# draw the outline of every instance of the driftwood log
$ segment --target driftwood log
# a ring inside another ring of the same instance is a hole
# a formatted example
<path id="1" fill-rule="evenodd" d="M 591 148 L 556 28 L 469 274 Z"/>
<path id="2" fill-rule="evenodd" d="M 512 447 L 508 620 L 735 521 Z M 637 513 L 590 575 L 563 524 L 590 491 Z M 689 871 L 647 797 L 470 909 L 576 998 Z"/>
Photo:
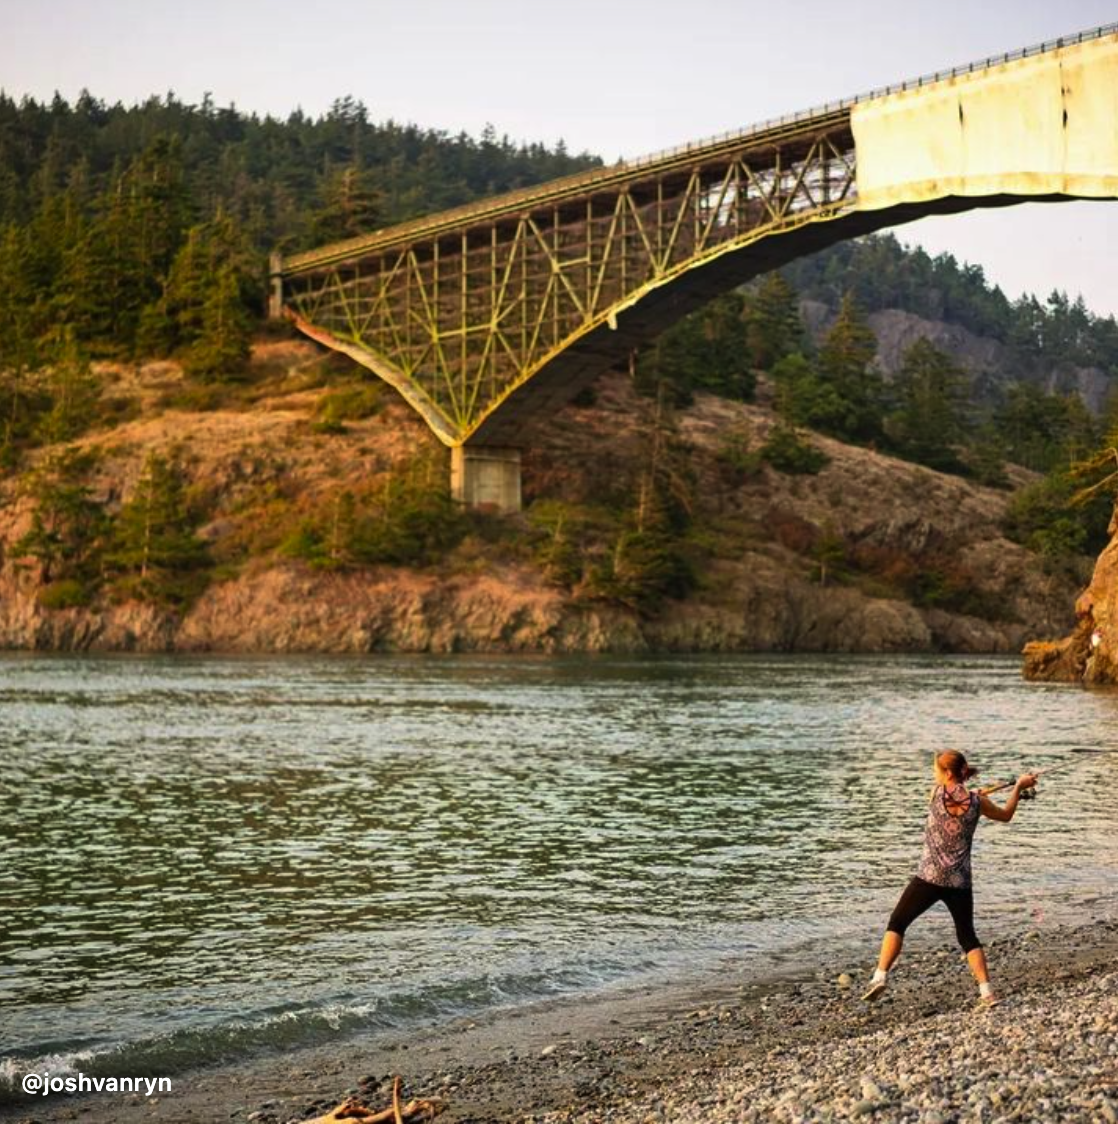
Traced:
<path id="1" fill-rule="evenodd" d="M 400 1076 L 395 1076 L 393 1084 L 392 1105 L 379 1110 L 371 1108 L 359 1098 L 349 1098 L 325 1115 L 304 1122 L 304 1124 L 347 1124 L 351 1121 L 361 1124 L 420 1124 L 432 1120 L 445 1110 L 446 1103 L 429 1099 L 414 1099 L 402 1105 L 400 1101 Z"/>

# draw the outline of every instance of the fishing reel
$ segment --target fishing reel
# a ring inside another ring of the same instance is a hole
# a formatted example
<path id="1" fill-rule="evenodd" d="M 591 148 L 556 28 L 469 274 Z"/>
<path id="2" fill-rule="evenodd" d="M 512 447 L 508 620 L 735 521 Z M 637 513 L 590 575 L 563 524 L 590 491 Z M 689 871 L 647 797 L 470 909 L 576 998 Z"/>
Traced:
<path id="1" fill-rule="evenodd" d="M 1019 794 L 1021 800 L 1032 801 L 1036 799 L 1038 793 L 1035 786 L 1030 788 L 1022 789 Z"/>

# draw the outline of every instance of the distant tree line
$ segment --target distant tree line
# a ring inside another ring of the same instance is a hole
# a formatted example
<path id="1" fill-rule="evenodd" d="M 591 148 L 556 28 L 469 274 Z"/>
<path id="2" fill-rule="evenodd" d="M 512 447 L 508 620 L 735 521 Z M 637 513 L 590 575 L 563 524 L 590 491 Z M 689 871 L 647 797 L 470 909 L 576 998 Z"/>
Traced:
<path id="1" fill-rule="evenodd" d="M 961 263 L 950 253 L 932 257 L 920 247 L 906 248 L 891 233 L 843 243 L 791 263 L 781 272 L 801 296 L 836 307 L 848 293 L 867 314 L 887 308 L 904 310 L 928 319 L 956 324 L 1051 365 L 1069 363 L 1118 373 L 1118 324 L 1113 316 L 1099 317 L 1089 311 L 1080 295 L 1071 301 L 1066 293 L 1054 289 L 1043 303 L 1031 294 L 1011 302 L 997 285 L 989 283 L 981 265 Z"/>
<path id="2" fill-rule="evenodd" d="M 975 476 L 988 483 L 1004 482 L 1003 466 L 1007 461 L 1042 473 L 1089 452 L 1099 435 L 1099 425 L 1077 395 L 1050 394 L 1030 382 L 1010 383 L 993 407 L 975 402 L 966 373 L 951 356 L 926 339 L 917 339 L 890 380 L 875 365 L 877 342 L 864 309 L 852 292 L 842 295 L 833 322 L 816 347 L 799 316 L 801 296 L 782 273 L 772 273 L 742 292 L 729 293 L 681 321 L 638 354 L 635 370 L 637 388 L 651 395 L 664 383 L 675 405 L 686 405 L 699 389 L 727 397 L 751 401 L 760 376 L 771 381 L 779 414 L 786 425 L 810 429 L 847 442 L 870 445 L 939 470 Z"/>
<path id="3" fill-rule="evenodd" d="M 593 166 L 598 160 L 539 145 L 516 144 L 488 128 L 479 139 L 390 122 L 373 123 L 364 104 L 345 97 L 316 119 L 298 111 L 281 120 L 218 107 L 209 99 L 191 106 L 170 95 L 133 106 L 109 105 L 84 93 L 72 104 L 57 95 L 50 103 L 0 96 L 0 369 L 7 380 L 57 359 L 63 331 L 92 356 L 180 356 L 190 374 L 209 379 L 235 374 L 244 364 L 251 325 L 263 310 L 265 254 L 272 249 L 295 250 Z"/>

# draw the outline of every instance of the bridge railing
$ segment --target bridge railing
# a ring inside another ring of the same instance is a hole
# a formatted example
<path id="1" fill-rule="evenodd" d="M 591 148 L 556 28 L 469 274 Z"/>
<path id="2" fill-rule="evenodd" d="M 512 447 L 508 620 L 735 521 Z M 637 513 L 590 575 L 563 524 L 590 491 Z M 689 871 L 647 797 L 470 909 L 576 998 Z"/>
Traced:
<path id="1" fill-rule="evenodd" d="M 1118 23 L 1111 23 L 1088 30 L 925 75 L 893 84 L 850 97 L 766 120 L 744 128 L 665 149 L 630 160 L 620 162 L 616 167 L 637 168 L 657 163 L 691 151 L 704 149 L 822 116 L 850 108 L 859 103 L 902 92 L 1054 50 L 1118 33 Z"/>

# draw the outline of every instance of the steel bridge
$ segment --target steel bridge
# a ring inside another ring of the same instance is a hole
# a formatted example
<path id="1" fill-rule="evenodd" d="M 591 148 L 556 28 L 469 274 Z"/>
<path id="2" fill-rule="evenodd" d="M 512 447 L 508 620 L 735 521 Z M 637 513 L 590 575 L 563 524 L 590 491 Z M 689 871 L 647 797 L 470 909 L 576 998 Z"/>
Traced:
<path id="1" fill-rule="evenodd" d="M 579 174 L 273 261 L 271 313 L 288 317 L 306 335 L 352 357 L 397 389 L 452 451 L 452 487 L 466 504 L 513 512 L 520 507 L 519 458 L 533 423 L 570 399 L 606 369 L 713 297 L 796 258 L 846 239 L 927 216 L 1028 201 L 1118 197 L 1118 23 L 925 77 L 706 141 Z"/>

